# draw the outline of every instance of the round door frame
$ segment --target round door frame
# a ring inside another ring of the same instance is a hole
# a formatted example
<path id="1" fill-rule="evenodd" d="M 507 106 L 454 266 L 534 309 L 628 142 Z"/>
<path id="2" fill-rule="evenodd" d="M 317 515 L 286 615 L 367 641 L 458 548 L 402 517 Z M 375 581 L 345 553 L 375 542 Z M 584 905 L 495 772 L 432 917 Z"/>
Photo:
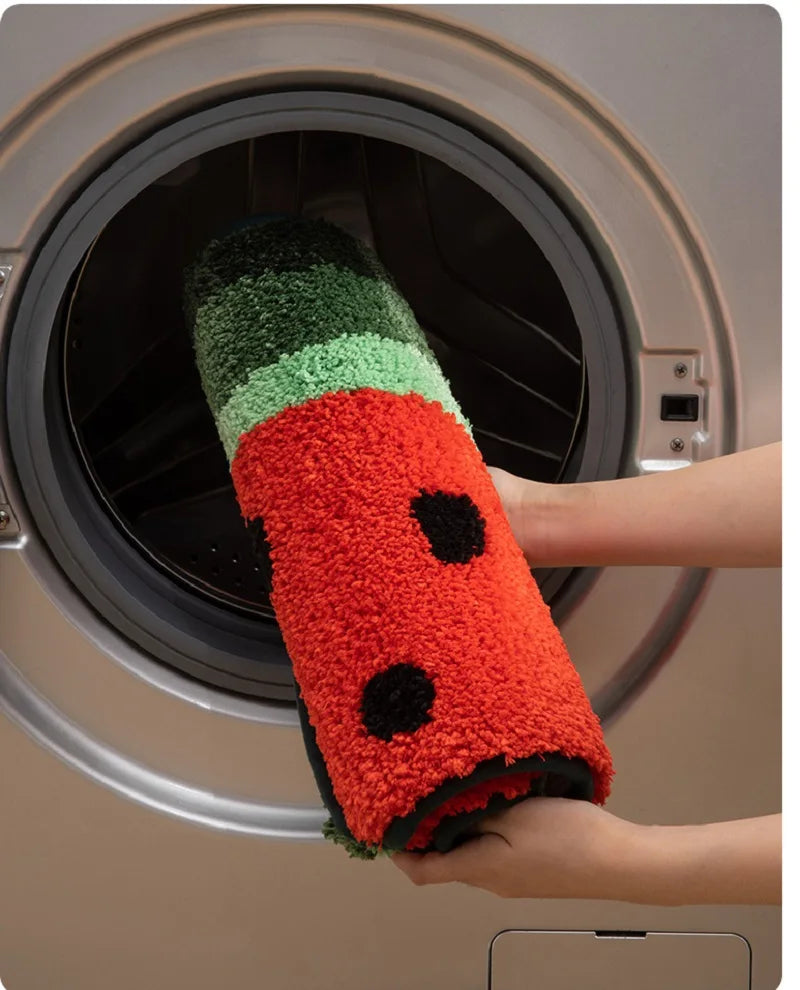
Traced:
<path id="1" fill-rule="evenodd" d="M 140 146 L 144 136 L 193 108 L 236 95 L 317 84 L 370 92 L 419 105 L 478 133 L 523 169 L 533 171 L 566 208 L 608 273 L 627 330 L 632 361 L 633 411 L 621 473 L 634 473 L 644 465 L 678 466 L 685 461 L 663 452 L 663 434 L 652 424 L 649 403 L 666 359 L 677 353 L 688 356 L 693 380 L 705 390 L 702 420 L 689 439 L 694 459 L 734 450 L 738 418 L 733 350 L 711 266 L 685 209 L 656 166 L 604 109 L 546 65 L 440 18 L 390 8 L 323 11 L 308 8 L 230 9 L 182 16 L 143 33 L 81 65 L 19 112 L 6 130 L 0 179 L 9 188 L 28 188 L 0 225 L 0 262 L 7 274 L 5 299 L 0 302 L 0 330 L 5 342 L 35 255 L 55 220 L 84 184 L 125 147 Z M 170 692 L 176 700 L 230 716 L 276 725 L 294 724 L 292 711 L 207 688 L 195 692 L 192 681 L 161 666 L 102 625 L 73 591 L 37 535 L 4 443 L 0 476 L 6 484 L 12 519 L 5 548 L 17 549 L 51 595 L 90 639 L 131 673 Z M 592 692 L 594 704 L 606 719 L 620 713 L 658 668 L 686 628 L 708 575 L 683 571 L 652 603 L 653 619 L 625 652 L 627 659 Z M 116 766 L 114 773 L 93 771 L 97 757 L 79 759 L 72 702 L 73 756 L 86 771 L 125 792 L 147 793 L 147 780 L 163 789 L 165 775 L 152 766 L 136 788 L 124 785 L 125 737 L 137 728 L 127 724 L 100 748 Z M 59 688 L 36 676 L 26 687 L 60 712 Z M 100 112 L 104 91 L 109 85 L 122 95 L 123 106 Z M 275 806 L 262 804 L 254 817 L 263 822 Z M 50 745 L 65 754 L 51 723 Z M 657 273 L 658 292 L 649 291 L 648 273 Z M 669 319 L 658 309 L 664 296 L 670 300 Z M 9 707 L 26 724 L 22 702 Z M 223 813 L 211 817 L 224 826 Z M 182 814 L 177 798 L 171 810 Z"/>

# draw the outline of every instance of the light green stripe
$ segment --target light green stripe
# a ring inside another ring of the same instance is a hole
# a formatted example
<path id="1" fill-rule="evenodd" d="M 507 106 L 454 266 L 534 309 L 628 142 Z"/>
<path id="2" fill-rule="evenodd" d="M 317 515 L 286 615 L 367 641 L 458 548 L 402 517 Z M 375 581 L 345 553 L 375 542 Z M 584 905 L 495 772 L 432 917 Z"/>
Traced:
<path id="1" fill-rule="evenodd" d="M 234 283 L 215 290 L 197 311 L 194 330 L 196 360 L 208 401 L 214 413 L 222 409 L 237 387 L 246 383 L 252 371 L 313 344 L 330 341 L 344 334 L 369 333 L 418 345 L 420 350 L 426 349 L 425 339 L 408 304 L 387 282 L 359 274 L 331 263 L 296 271 L 266 271 L 257 277 L 244 276 Z"/>
<path id="2" fill-rule="evenodd" d="M 429 401 L 437 401 L 469 430 L 469 425 L 461 412 L 437 363 L 414 345 L 373 334 L 347 335 L 321 343 L 312 344 L 292 354 L 282 356 L 277 362 L 252 371 L 244 384 L 238 385 L 217 417 L 217 426 L 229 460 L 233 459 L 240 436 L 284 409 L 335 392 L 372 388 L 399 395 L 417 393 Z"/>

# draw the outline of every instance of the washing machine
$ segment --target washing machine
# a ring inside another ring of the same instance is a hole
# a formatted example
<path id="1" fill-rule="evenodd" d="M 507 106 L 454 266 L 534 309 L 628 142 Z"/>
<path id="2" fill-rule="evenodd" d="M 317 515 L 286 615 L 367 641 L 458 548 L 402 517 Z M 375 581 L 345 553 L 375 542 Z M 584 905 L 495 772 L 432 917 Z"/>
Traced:
<path id="1" fill-rule="evenodd" d="M 388 861 L 356 862 L 319 837 L 324 815 L 301 741 L 287 656 L 269 602 L 269 578 L 252 559 L 196 371 L 180 305 L 181 271 L 200 245 L 219 228 L 255 213 L 288 212 L 333 220 L 374 246 L 413 307 L 489 462 L 539 481 L 572 482 L 670 470 L 780 438 L 780 18 L 770 6 L 291 5 L 185 6 L 13 5 L 0 20 L 0 768 L 0 979 L 10 990 L 171 988 L 437 990 L 639 990 L 773 990 L 781 979 L 778 907 L 655 907 L 587 901 L 505 900 L 463 885 L 416 888 Z M 694 823 L 770 814 L 780 809 L 779 577 L 777 572 L 612 568 L 535 570 L 605 729 L 618 771 L 609 810 L 637 822 Z"/>

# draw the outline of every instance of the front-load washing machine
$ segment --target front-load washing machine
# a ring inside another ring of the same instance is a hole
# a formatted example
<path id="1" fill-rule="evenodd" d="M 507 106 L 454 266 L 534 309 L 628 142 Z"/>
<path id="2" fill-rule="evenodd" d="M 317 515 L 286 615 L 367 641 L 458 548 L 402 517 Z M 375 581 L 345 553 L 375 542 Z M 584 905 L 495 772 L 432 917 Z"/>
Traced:
<path id="1" fill-rule="evenodd" d="M 469 887 L 414 888 L 389 862 L 359 863 L 318 838 L 324 816 L 300 739 L 287 657 L 269 604 L 268 585 L 244 542 L 224 458 L 202 398 L 179 302 L 182 267 L 214 230 L 254 213 L 286 212 L 332 219 L 373 245 L 412 304 L 490 463 L 552 483 L 663 471 L 779 438 L 780 20 L 769 6 L 18 6 L 0 21 L 0 389 L 0 760 L 0 978 L 10 990 L 168 988 L 541 988 L 769 990 L 779 983 L 779 909 L 763 907 L 649 907 L 600 902 L 504 901 Z M 535 572 L 606 729 L 618 772 L 610 810 L 637 821 L 670 824 L 750 817 L 779 810 L 779 586 L 777 573 L 630 568 Z"/>

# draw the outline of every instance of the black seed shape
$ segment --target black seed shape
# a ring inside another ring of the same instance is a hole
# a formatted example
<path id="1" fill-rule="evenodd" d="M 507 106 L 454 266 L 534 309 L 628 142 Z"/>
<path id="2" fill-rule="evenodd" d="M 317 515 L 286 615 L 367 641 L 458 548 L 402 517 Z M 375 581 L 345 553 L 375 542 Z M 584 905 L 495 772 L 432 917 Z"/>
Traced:
<path id="1" fill-rule="evenodd" d="M 413 732 L 431 720 L 430 712 L 435 696 L 434 685 L 426 673 L 412 664 L 399 663 L 372 677 L 363 690 L 361 710 L 363 722 L 369 734 L 388 742 L 397 732 Z"/>
<path id="2" fill-rule="evenodd" d="M 485 548 L 485 522 L 477 507 L 468 495 L 454 495 L 441 491 L 423 492 L 411 501 L 411 513 L 418 521 L 435 557 L 445 564 L 463 564 L 483 553 Z"/>

